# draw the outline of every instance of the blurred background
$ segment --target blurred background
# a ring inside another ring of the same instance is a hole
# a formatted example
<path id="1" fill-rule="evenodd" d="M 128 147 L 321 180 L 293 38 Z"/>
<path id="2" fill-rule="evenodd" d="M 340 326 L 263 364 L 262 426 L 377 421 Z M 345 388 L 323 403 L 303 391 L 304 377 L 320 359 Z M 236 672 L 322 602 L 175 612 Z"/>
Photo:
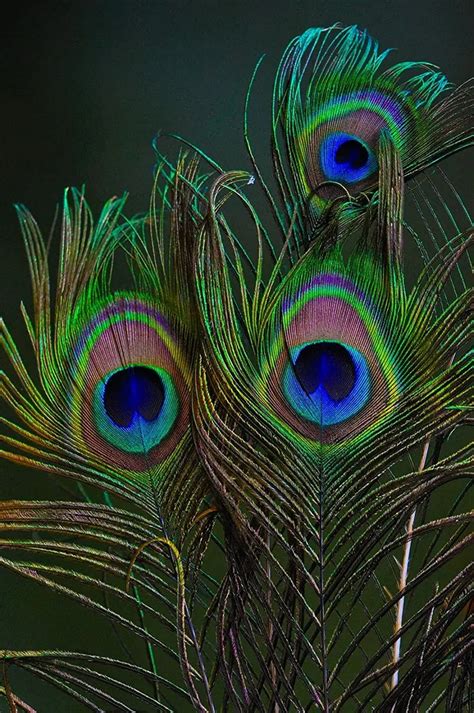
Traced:
<path id="1" fill-rule="evenodd" d="M 360 25 L 379 40 L 381 48 L 398 48 L 393 60 L 423 60 L 440 66 L 452 82 L 461 83 L 473 73 L 472 36 L 474 4 L 468 0 L 403 0 L 391 2 L 320 2 L 312 0 L 231 1 L 197 0 L 84 0 L 80 2 L 16 2 L 2 22 L 0 141 L 0 313 L 7 319 L 21 347 L 27 345 L 19 318 L 19 300 L 30 301 L 30 287 L 22 242 L 12 204 L 26 203 L 47 235 L 64 187 L 86 185 L 86 195 L 97 215 L 100 204 L 113 195 L 129 192 L 128 215 L 147 209 L 154 161 L 151 143 L 158 131 L 177 132 L 205 150 L 226 169 L 250 168 L 242 137 L 243 107 L 247 86 L 258 58 L 266 54 L 251 105 L 250 126 L 253 144 L 264 161 L 268 159 L 271 86 L 274 71 L 287 42 L 310 26 L 326 26 L 337 22 Z M 99 636 L 87 611 L 78 607 L 58 607 L 51 621 L 51 595 L 0 568 L 0 647 L 65 646 L 73 633 L 76 648 L 90 649 L 91 636 Z M 0 462 L 0 499 L 63 497 L 46 474 L 28 472 Z M 40 686 L 19 681 L 26 697 L 28 685 L 40 711 L 80 711 L 62 698 L 54 699 Z M 467 192 L 473 181 L 466 157 L 451 162 L 456 184 Z M 0 699 L 0 711 L 8 709 Z"/>

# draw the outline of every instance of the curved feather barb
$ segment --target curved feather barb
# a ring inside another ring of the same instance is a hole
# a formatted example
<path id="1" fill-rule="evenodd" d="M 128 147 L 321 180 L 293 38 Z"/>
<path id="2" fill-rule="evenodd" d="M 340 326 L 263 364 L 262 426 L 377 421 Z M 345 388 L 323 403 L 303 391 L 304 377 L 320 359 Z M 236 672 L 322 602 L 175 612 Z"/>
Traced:
<path id="1" fill-rule="evenodd" d="M 290 713 L 294 711 L 408 713 L 463 713 L 469 705 L 472 658 L 472 514 L 469 509 L 473 470 L 472 449 L 466 434 L 472 402 L 472 291 L 468 285 L 473 228 L 465 205 L 446 177 L 429 173 L 406 188 L 405 181 L 473 141 L 467 86 L 454 90 L 433 66 L 405 62 L 383 70 L 387 55 L 365 31 L 336 27 L 309 30 L 291 42 L 276 73 L 272 130 L 276 175 L 284 200 L 283 211 L 253 162 L 285 240 L 281 249 L 257 210 L 252 177 L 244 171 L 225 172 L 212 160 L 213 175 L 201 175 L 198 159 L 181 153 L 175 164 L 161 154 L 149 212 L 130 221 L 123 216 L 124 198 L 108 201 L 95 225 L 82 192 L 65 192 L 57 289 L 50 288 L 48 249 L 32 216 L 21 207 L 19 213 L 33 281 L 33 317 L 21 307 L 35 357 L 37 375 L 31 374 L 3 321 L 0 338 L 6 360 L 0 394 L 10 412 L 1 418 L 3 458 L 79 481 L 66 501 L 0 501 L 0 566 L 81 605 L 103 634 L 89 654 L 55 649 L 2 650 L 3 674 L 0 692 L 12 710 L 35 710 L 17 669 L 51 684 L 84 710 L 223 711 Z M 406 209 L 407 192 L 418 212 L 416 228 Z M 124 255 L 129 264 L 125 275 L 118 269 Z"/>

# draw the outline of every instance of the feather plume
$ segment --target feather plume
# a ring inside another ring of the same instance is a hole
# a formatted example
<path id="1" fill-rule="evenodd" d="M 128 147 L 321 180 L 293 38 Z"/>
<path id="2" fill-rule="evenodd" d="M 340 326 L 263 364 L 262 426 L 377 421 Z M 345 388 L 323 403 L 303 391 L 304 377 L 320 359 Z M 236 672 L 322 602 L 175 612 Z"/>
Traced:
<path id="1" fill-rule="evenodd" d="M 278 191 L 274 192 L 259 166 L 256 150 L 251 143 L 248 126 L 252 93 L 255 81 L 255 73 L 248 91 L 245 120 L 245 138 L 256 176 L 264 189 L 284 241 L 290 239 L 292 259 L 301 256 L 311 242 L 313 236 L 326 222 L 324 215 L 335 202 L 347 201 L 345 219 L 351 223 L 377 200 L 377 190 L 383 190 L 384 182 L 382 175 L 387 141 L 396 148 L 403 179 L 408 180 L 447 157 L 471 145 L 474 110 L 472 81 L 455 88 L 437 67 L 429 63 L 408 61 L 388 66 L 390 50 L 380 51 L 378 44 L 367 32 L 355 26 L 343 27 L 337 24 L 328 28 L 311 28 L 291 41 L 281 59 L 273 86 L 272 123 L 272 158 Z"/>
<path id="2" fill-rule="evenodd" d="M 376 186 L 379 167 L 379 142 L 383 133 L 387 133 L 398 151 L 405 176 L 409 178 L 450 154 L 467 146 L 472 140 L 473 101 L 469 83 L 453 90 L 444 75 L 435 66 L 419 62 L 403 62 L 382 70 L 390 51 L 380 52 L 376 41 L 365 31 L 359 30 L 356 26 L 342 28 L 337 25 L 326 29 L 310 29 L 292 41 L 283 55 L 275 81 L 273 117 L 275 156 L 282 177 L 287 176 L 281 186 L 294 186 L 297 199 L 303 204 L 309 200 L 314 208 L 320 210 L 328 200 L 340 194 L 339 183 L 353 196 Z M 289 174 L 284 174 L 281 159 L 285 152 L 288 156 Z M 280 126 L 282 131 L 282 141 L 277 133 Z"/>
<path id="3" fill-rule="evenodd" d="M 196 335 L 190 332 L 191 305 L 182 298 L 180 314 L 176 309 L 178 287 L 161 280 L 150 253 L 147 266 L 142 259 L 140 275 L 141 289 L 132 291 L 113 291 L 111 285 L 111 263 L 118 245 L 139 229 L 125 223 L 117 227 L 125 199 L 108 202 L 95 227 L 83 195 L 73 191 L 65 196 L 58 282 L 54 304 L 50 292 L 46 248 L 33 217 L 22 207 L 19 212 L 33 277 L 34 321 L 23 311 L 36 357 L 39 386 L 30 378 L 7 328 L 2 325 L 2 342 L 22 388 L 21 392 L 7 374 L 3 375 L 2 394 L 23 424 L 22 428 L 13 421 L 5 421 L 20 437 L 4 436 L 5 456 L 74 477 L 125 497 L 158 515 L 163 498 L 173 500 L 173 511 L 180 520 L 193 501 L 193 489 L 199 488 L 198 466 L 190 432 L 191 384 Z M 139 236 L 136 240 L 138 247 L 145 238 Z M 182 247 L 181 238 L 172 243 Z M 186 323 L 180 317 L 187 312 Z M 182 235 L 181 225 L 175 228 Z"/>

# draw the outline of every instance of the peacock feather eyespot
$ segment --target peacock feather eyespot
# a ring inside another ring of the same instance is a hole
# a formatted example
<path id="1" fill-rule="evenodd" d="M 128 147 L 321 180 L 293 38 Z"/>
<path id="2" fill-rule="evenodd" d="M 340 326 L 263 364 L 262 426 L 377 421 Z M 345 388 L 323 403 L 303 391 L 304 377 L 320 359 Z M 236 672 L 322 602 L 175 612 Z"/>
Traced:
<path id="1" fill-rule="evenodd" d="M 135 363 L 121 368 L 106 375 L 94 390 L 93 403 L 94 420 L 99 431 L 106 440 L 128 453 L 147 453 L 165 439 L 175 423 L 179 409 L 179 400 L 172 378 L 168 372 L 159 368 Z"/>
<path id="2" fill-rule="evenodd" d="M 325 186 L 317 188 L 326 182 L 342 183 L 350 193 L 354 195 L 375 185 L 377 180 L 379 143 L 382 133 L 386 132 L 399 152 L 403 162 L 409 156 L 418 137 L 414 128 L 419 120 L 417 109 L 407 96 L 402 103 L 393 97 L 395 91 L 393 87 L 385 91 L 372 88 L 351 92 L 322 104 L 297 138 L 297 143 L 301 152 L 300 160 L 307 192 L 317 203 L 337 196 L 337 187 Z"/>
<path id="3" fill-rule="evenodd" d="M 321 171 L 327 180 L 348 184 L 352 184 L 368 178 L 376 172 L 378 167 L 377 160 L 372 150 L 360 137 L 342 132 L 337 132 L 327 135 L 321 144 L 320 155 Z"/>
<path id="4" fill-rule="evenodd" d="M 392 410 L 400 394 L 400 379 L 396 369 L 395 349 L 385 326 L 387 322 L 379 295 L 370 291 L 371 280 L 355 280 L 339 266 L 336 272 L 334 264 L 319 272 L 317 263 L 309 256 L 303 269 L 290 276 L 274 312 L 269 329 L 270 347 L 262 362 L 262 395 L 272 409 L 280 426 L 288 428 L 306 438 L 321 443 L 347 443 L 368 435 Z"/>
<path id="5" fill-rule="evenodd" d="M 99 399 L 110 420 L 118 427 L 127 428 L 131 426 L 136 417 L 148 422 L 154 422 L 161 412 L 165 396 L 164 386 L 158 370 L 135 364 L 118 370 L 108 375 L 104 380 L 99 390 Z"/>
<path id="6" fill-rule="evenodd" d="M 75 319 L 78 331 L 75 341 L 72 371 L 71 420 L 74 434 L 85 449 L 106 463 L 115 463 L 118 468 L 139 473 L 162 462 L 173 452 L 189 426 L 191 376 L 186 355 L 166 318 L 149 298 L 123 293 L 101 301 L 91 309 L 81 307 Z"/>
<path id="7" fill-rule="evenodd" d="M 370 399 L 371 386 L 370 373 L 365 357 L 355 348 L 342 342 L 321 340 L 297 346 L 290 351 L 290 360 L 284 372 L 282 381 L 283 391 L 289 404 L 301 417 L 322 427 L 329 426 L 345 421 L 360 411 Z"/>

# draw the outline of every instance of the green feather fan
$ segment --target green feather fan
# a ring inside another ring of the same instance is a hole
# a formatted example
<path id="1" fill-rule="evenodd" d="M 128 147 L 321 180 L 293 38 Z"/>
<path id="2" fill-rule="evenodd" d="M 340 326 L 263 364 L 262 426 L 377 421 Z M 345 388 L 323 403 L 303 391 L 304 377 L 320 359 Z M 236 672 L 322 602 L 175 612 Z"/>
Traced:
<path id="1" fill-rule="evenodd" d="M 472 451 L 467 430 L 472 402 L 471 291 L 468 286 L 473 226 L 463 202 L 443 174 L 421 173 L 473 141 L 468 86 L 452 91 L 443 75 L 429 65 L 405 63 L 381 70 L 386 57 L 365 31 L 336 27 L 309 30 L 289 44 L 275 78 L 272 138 L 277 193 L 265 183 L 250 148 L 256 176 L 240 171 L 225 172 L 212 160 L 212 174 L 201 174 L 197 158 L 161 159 L 148 214 L 127 221 L 123 199 L 108 201 L 95 225 L 81 192 L 65 193 L 56 291 L 50 287 L 48 249 L 32 216 L 22 207 L 19 214 L 33 281 L 33 317 L 22 311 L 35 359 L 36 374 L 26 366 L 10 332 L 1 324 L 5 369 L 1 377 L 3 458 L 78 482 L 68 500 L 0 502 L 1 565 L 87 607 L 111 636 L 99 646 L 60 652 L 47 642 L 42 650 L 5 650 L 1 694 L 11 711 L 35 710 L 15 673 L 18 669 L 53 685 L 79 706 L 70 710 L 298 712 L 463 713 L 471 701 L 472 541 Z M 262 187 L 277 220 L 262 218 L 254 183 Z M 406 265 L 416 253 L 416 274 L 409 278 Z M 406 211 L 407 195 L 416 209 L 415 221 Z"/>

